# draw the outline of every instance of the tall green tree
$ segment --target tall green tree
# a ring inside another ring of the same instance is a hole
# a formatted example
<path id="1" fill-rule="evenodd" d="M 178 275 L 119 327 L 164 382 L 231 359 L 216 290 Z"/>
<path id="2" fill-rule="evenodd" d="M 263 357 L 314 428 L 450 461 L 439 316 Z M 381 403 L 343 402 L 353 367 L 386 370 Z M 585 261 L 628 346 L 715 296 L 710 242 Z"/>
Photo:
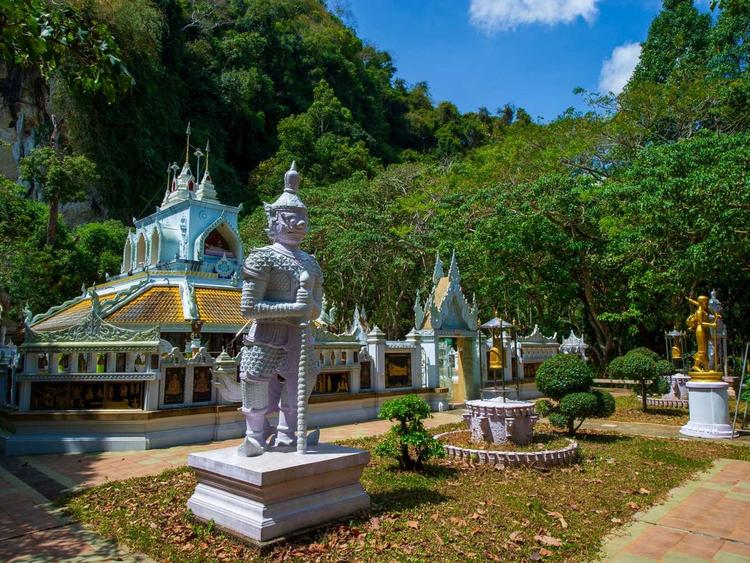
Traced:
<path id="1" fill-rule="evenodd" d="M 46 242 L 49 246 L 54 247 L 57 240 L 59 210 L 60 204 L 79 201 L 83 198 L 86 188 L 94 183 L 98 178 L 95 166 L 89 159 L 81 155 L 67 155 L 51 147 L 41 147 L 32 151 L 30 155 L 22 159 L 20 163 L 20 175 L 22 179 L 40 186 L 44 198 L 47 202 L 49 207 Z"/>

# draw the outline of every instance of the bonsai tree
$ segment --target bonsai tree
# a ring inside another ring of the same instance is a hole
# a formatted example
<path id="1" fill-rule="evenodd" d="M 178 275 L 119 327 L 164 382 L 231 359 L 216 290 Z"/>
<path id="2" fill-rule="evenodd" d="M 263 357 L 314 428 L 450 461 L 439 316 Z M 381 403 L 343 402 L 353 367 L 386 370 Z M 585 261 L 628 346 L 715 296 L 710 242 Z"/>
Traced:
<path id="1" fill-rule="evenodd" d="M 424 462 L 434 457 L 443 457 L 445 453 L 442 444 L 429 434 L 423 425 L 422 420 L 431 417 L 430 408 L 427 402 L 416 395 L 410 394 L 387 401 L 382 406 L 379 413 L 380 418 L 397 422 L 375 448 L 375 452 L 379 455 L 396 459 L 402 470 L 418 471 L 424 469 Z"/>
<path id="2" fill-rule="evenodd" d="M 589 364 L 576 355 L 558 354 L 545 361 L 539 368 L 536 375 L 536 387 L 549 398 L 537 402 L 537 409 L 542 416 L 547 416 L 553 425 L 567 429 L 567 434 L 573 436 L 587 418 L 602 418 L 611 416 L 615 409 L 614 399 L 610 393 L 591 389 L 593 382 L 593 370 Z"/>
<path id="3" fill-rule="evenodd" d="M 622 379 L 635 382 L 639 385 L 643 411 L 647 411 L 647 394 L 662 391 L 664 378 L 672 374 L 674 369 L 670 362 L 659 357 L 657 353 L 647 348 L 634 348 L 624 355 L 616 358 L 611 361 L 607 369 L 609 376 L 614 379 Z"/>

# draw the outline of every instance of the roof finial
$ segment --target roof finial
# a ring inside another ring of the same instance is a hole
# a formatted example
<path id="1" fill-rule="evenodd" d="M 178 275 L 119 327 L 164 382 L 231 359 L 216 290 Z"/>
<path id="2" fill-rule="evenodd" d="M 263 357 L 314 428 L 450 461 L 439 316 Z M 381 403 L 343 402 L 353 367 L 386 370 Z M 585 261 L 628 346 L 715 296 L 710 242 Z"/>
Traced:
<path id="1" fill-rule="evenodd" d="M 186 133 L 186 150 L 185 154 L 186 156 L 185 160 L 185 164 L 188 164 L 189 160 L 190 138 L 191 130 L 191 126 L 189 121 L 187 126 Z"/>
<path id="2" fill-rule="evenodd" d="M 289 170 L 285 173 L 284 178 L 284 192 L 296 193 L 298 189 L 300 181 L 299 175 L 296 168 L 296 161 L 293 161 L 291 165 Z"/>
<path id="3" fill-rule="evenodd" d="M 205 150 L 205 170 L 204 175 L 208 175 L 209 173 L 209 161 L 210 147 L 210 143 L 208 139 L 207 140 Z"/>
<path id="4" fill-rule="evenodd" d="M 436 251 L 436 260 L 434 269 L 433 274 L 433 284 L 437 284 L 440 279 L 444 276 L 443 264 L 440 258 L 439 251 Z"/>

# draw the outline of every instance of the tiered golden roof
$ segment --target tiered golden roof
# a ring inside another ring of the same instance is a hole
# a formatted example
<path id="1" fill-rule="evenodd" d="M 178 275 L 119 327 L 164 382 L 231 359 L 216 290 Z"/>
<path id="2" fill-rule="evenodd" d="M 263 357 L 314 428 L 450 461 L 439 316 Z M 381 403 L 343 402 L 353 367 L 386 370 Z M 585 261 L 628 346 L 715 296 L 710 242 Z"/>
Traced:
<path id="1" fill-rule="evenodd" d="M 86 318 L 91 312 L 91 298 L 86 298 L 40 322 L 33 326 L 34 331 L 47 331 L 63 329 L 78 324 Z M 100 303 L 105 303 L 114 297 L 114 294 L 99 296 Z"/>
<path id="2" fill-rule="evenodd" d="M 209 288 L 196 288 L 195 292 L 200 318 L 205 324 L 242 325 L 246 322 L 240 312 L 240 307 L 241 291 L 237 289 Z"/>
<path id="3" fill-rule="evenodd" d="M 134 299 L 108 316 L 107 321 L 113 324 L 125 325 L 130 324 L 173 324 L 186 322 L 183 311 L 179 287 L 172 286 L 170 287 L 153 287 L 149 288 Z"/>

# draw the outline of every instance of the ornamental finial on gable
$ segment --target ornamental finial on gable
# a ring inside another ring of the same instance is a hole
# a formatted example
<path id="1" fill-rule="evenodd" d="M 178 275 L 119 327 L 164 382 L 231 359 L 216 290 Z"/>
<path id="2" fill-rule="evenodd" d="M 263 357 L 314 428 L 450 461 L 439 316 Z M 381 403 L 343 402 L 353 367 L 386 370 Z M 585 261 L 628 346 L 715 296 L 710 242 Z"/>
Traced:
<path id="1" fill-rule="evenodd" d="M 450 262 L 449 272 L 448 276 L 451 283 L 460 284 L 460 274 L 456 258 L 455 249 L 452 254 L 451 263 Z"/>
<path id="2" fill-rule="evenodd" d="M 439 251 L 436 251 L 436 260 L 432 278 L 433 284 L 437 284 L 440 279 L 444 276 L 443 264 L 440 258 Z"/>

